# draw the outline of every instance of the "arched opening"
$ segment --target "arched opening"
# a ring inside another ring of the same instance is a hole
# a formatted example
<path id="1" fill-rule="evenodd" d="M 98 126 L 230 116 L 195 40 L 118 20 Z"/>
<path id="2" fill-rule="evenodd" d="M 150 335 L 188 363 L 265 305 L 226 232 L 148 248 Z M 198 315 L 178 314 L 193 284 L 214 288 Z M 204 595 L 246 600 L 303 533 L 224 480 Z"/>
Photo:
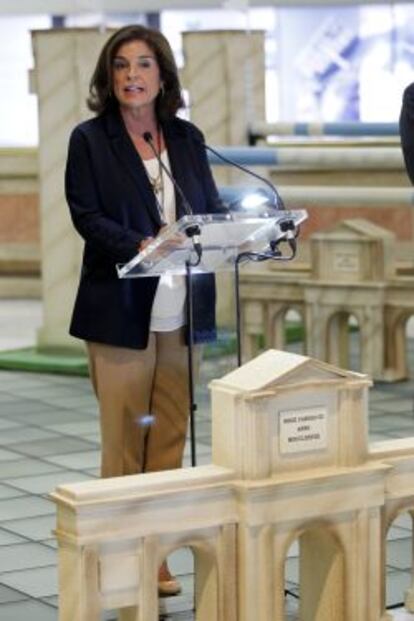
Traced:
<path id="1" fill-rule="evenodd" d="M 197 621 L 208 618 L 212 621 L 218 620 L 218 585 L 217 564 L 212 550 L 206 545 L 190 544 L 187 546 L 175 549 L 168 555 L 168 566 L 171 572 L 179 582 L 182 590 L 178 595 L 159 598 L 159 619 L 165 621 L 174 619 L 186 621 Z"/>
<path id="2" fill-rule="evenodd" d="M 328 326 L 327 345 L 328 343 L 328 362 L 342 368 L 358 371 L 361 371 L 361 349 L 359 323 L 355 316 L 345 311 L 340 311 L 332 316 L 329 321 Z"/>
<path id="3" fill-rule="evenodd" d="M 284 343 L 283 350 L 303 355 L 305 352 L 305 341 L 306 339 L 304 319 L 302 313 L 296 308 L 286 309 L 283 315 L 283 341 Z"/>
<path id="4" fill-rule="evenodd" d="M 404 609 L 410 613 L 414 613 L 414 599 L 412 557 L 413 553 L 412 540 L 412 515 L 408 512 L 401 512 L 392 523 L 387 533 L 386 548 L 385 571 L 385 606 L 390 614 L 394 613 L 396 620 L 400 618 L 410 618 L 412 617 L 398 617 L 403 613 Z"/>
<path id="5" fill-rule="evenodd" d="M 285 621 L 316 621 L 329 618 L 338 621 L 345 621 L 344 588 L 345 583 L 344 574 L 344 553 L 339 543 L 326 527 L 316 527 L 304 531 L 297 540 L 292 543 L 287 554 L 285 566 Z"/>
<path id="6" fill-rule="evenodd" d="M 284 589 L 285 597 L 285 621 L 297 621 L 299 612 L 299 540 L 295 540 L 290 546 L 286 557 L 285 566 L 285 585 Z"/>
<path id="7" fill-rule="evenodd" d="M 376 384 L 370 396 L 371 403 L 370 408 L 369 425 L 370 441 L 379 441 L 411 437 L 413 437 L 414 400 L 409 383 L 404 385 L 404 381 L 414 379 L 414 316 L 405 312 L 397 312 L 388 322 L 386 329 L 385 352 L 385 360 L 386 376 L 392 381 L 395 388 L 392 393 L 395 400 L 384 400 L 382 405 L 378 400 L 390 396 L 389 389 L 384 389 L 384 385 Z"/>
<path id="8" fill-rule="evenodd" d="M 408 379 L 414 376 L 414 314 L 413 309 L 387 308 L 385 314 L 384 364 L 386 376 L 390 381 L 399 381 Z"/>
<path id="9" fill-rule="evenodd" d="M 194 572 L 194 567 L 195 563 L 194 554 L 190 547 L 182 547 L 169 554 L 167 560 L 168 567 L 172 575 L 178 582 L 181 588 L 181 592 L 177 595 L 170 596 L 166 595 L 159 597 L 159 619 L 167 621 L 171 616 L 176 614 L 185 615 L 189 618 L 194 618 L 195 609 Z"/>

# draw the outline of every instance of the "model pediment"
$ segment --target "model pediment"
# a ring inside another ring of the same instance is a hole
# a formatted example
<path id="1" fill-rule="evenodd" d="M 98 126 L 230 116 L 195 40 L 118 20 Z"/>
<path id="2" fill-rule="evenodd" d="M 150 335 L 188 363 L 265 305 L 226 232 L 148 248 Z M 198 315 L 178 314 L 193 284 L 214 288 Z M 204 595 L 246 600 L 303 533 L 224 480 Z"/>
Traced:
<path id="1" fill-rule="evenodd" d="M 380 239 L 387 240 L 394 238 L 394 234 L 388 230 L 370 221 L 356 218 L 342 221 L 329 231 L 324 233 L 316 234 L 312 237 L 315 239 L 335 239 L 360 240 L 365 239 L 372 240 L 376 240 Z"/>
<path id="2" fill-rule="evenodd" d="M 327 382 L 342 380 L 358 381 L 365 380 L 367 376 L 338 368 L 332 365 L 304 356 L 278 350 L 268 350 L 254 359 L 223 377 L 219 382 L 231 388 L 243 392 L 254 392 L 274 389 L 279 385 L 294 384 L 298 383 Z"/>

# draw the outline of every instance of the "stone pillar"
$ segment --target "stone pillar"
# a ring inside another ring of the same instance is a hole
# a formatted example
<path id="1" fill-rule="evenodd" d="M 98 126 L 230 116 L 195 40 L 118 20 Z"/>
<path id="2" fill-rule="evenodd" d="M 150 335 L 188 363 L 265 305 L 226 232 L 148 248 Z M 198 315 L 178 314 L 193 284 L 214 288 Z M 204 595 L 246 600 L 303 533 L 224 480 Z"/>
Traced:
<path id="1" fill-rule="evenodd" d="M 278 621 L 284 621 L 281 617 L 274 615 L 273 609 L 274 591 L 275 585 L 273 569 L 272 527 L 263 525 L 255 526 L 244 524 L 239 526 L 239 547 L 238 551 L 239 575 L 239 621 L 267 621 L 271 619 Z"/>
<path id="2" fill-rule="evenodd" d="M 64 172 L 69 134 L 75 125 L 91 115 L 85 104 L 89 80 L 94 68 L 99 52 L 110 33 L 86 29 L 68 29 L 61 31 L 33 31 L 32 38 L 35 66 L 32 76 L 32 89 L 38 96 L 39 136 L 39 159 L 38 163 L 41 233 L 42 290 L 44 313 L 44 323 L 38 334 L 38 348 L 45 349 L 68 347 L 78 350 L 82 344 L 68 335 L 68 328 L 79 276 L 82 251 L 82 241 L 73 228 L 64 195 Z"/>
<path id="3" fill-rule="evenodd" d="M 99 575 L 98 562 L 98 554 L 96 546 L 92 545 L 79 546 L 71 542 L 60 541 L 59 554 L 59 566 L 58 570 L 59 580 L 59 621 L 98 621 L 100 617 Z"/>
<path id="4" fill-rule="evenodd" d="M 183 34 L 183 42 L 185 65 L 182 74 L 183 86 L 190 92 L 190 112 L 191 120 L 202 128 L 208 142 L 219 145 L 239 145 L 248 143 L 247 136 L 248 124 L 256 118 L 265 118 L 264 80 L 264 32 L 260 31 L 250 32 L 234 30 L 187 32 Z"/>
<path id="5" fill-rule="evenodd" d="M 384 379 L 387 381 L 397 381 L 405 379 L 409 377 L 409 371 L 407 363 L 406 349 L 407 345 L 406 340 L 406 324 L 407 318 L 406 314 L 402 308 L 389 305 L 385 308 L 384 315 L 384 352 L 385 360 Z"/>
<path id="6" fill-rule="evenodd" d="M 247 32 L 243 30 L 212 30 L 212 31 L 183 32 L 183 45 L 185 64 L 181 74 L 183 87 L 189 91 L 190 101 L 190 120 L 202 129 L 207 142 L 213 146 L 224 145 L 248 145 L 248 124 L 254 120 L 265 118 L 265 78 L 264 31 Z M 217 278 L 218 299 L 217 316 L 219 325 L 234 326 L 234 317 L 232 295 L 233 281 L 230 273 L 218 273 Z M 215 167 L 214 176 L 217 184 L 225 186 L 235 183 L 259 186 L 263 185 L 248 175 L 232 167 Z M 255 171 L 267 174 L 265 170 L 258 170 L 255 166 Z"/>
<path id="7" fill-rule="evenodd" d="M 304 621 L 345 621 L 344 585 L 344 556 L 339 546 L 326 529 L 317 528 L 305 532 L 301 537 L 300 544 L 300 618 Z"/>
<path id="8" fill-rule="evenodd" d="M 183 44 L 185 64 L 182 74 L 183 87 L 189 91 L 190 101 L 190 120 L 202 129 L 207 142 L 213 145 L 248 145 L 248 126 L 253 120 L 265 118 L 265 77 L 264 32 L 260 31 L 249 32 L 236 30 L 218 30 L 190 32 L 183 33 Z M 255 180 L 235 169 L 220 167 L 214 171 L 216 181 L 221 185 L 229 185 L 237 181 L 246 185 L 256 185 Z"/>
<path id="9" fill-rule="evenodd" d="M 327 359 L 330 363 L 347 369 L 349 365 L 349 328 L 348 321 L 349 315 L 344 312 L 338 312 L 332 318 L 328 327 L 329 331 L 328 338 L 328 355 Z"/>
<path id="10" fill-rule="evenodd" d="M 238 621 L 237 608 L 235 604 L 237 596 L 237 584 L 236 580 L 237 572 L 236 564 L 237 560 L 237 529 L 235 524 L 229 524 L 211 531 L 210 545 L 194 546 L 193 550 L 195 559 L 195 608 L 197 621 Z"/>
<path id="11" fill-rule="evenodd" d="M 267 322 L 266 319 L 267 316 L 265 304 L 258 301 L 253 301 L 249 300 L 242 304 L 241 315 L 241 332 L 242 346 L 241 348 L 243 361 L 248 361 L 258 355 L 259 351 L 259 340 L 262 335 Z"/>
<path id="12" fill-rule="evenodd" d="M 305 299 L 305 316 L 306 350 L 309 355 L 321 360 L 327 360 L 328 356 L 328 349 L 327 336 L 329 321 L 329 310 L 322 303 L 322 295 L 321 291 L 314 288 L 315 287 L 305 287 L 304 295 Z"/>
<path id="13" fill-rule="evenodd" d="M 361 340 L 361 371 L 368 374 L 376 380 L 384 380 L 384 334 L 385 332 L 383 310 L 385 307 L 385 301 L 381 295 L 374 297 L 380 302 L 370 307 L 365 307 L 361 312 L 360 336 Z"/>

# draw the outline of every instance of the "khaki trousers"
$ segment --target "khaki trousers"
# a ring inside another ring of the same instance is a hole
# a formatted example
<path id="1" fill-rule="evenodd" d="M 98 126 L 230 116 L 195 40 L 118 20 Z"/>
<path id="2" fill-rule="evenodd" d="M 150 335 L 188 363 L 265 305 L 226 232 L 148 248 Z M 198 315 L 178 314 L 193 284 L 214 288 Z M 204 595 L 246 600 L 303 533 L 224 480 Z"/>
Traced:
<path id="1" fill-rule="evenodd" d="M 184 327 L 174 331 L 150 333 L 148 347 L 144 350 L 135 350 L 91 342 L 87 344 L 91 380 L 99 403 L 101 430 L 101 477 L 110 477 L 176 468 L 181 468 L 187 428 L 189 404 L 188 369 L 188 354 L 184 339 Z M 199 357 L 195 351 L 195 360 Z"/>

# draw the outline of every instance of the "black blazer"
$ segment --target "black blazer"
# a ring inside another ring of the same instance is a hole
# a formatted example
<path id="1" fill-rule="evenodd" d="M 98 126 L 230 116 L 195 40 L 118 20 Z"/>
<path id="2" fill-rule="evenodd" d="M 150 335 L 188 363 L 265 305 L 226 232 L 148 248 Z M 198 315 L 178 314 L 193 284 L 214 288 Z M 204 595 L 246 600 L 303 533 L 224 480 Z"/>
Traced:
<path id="1" fill-rule="evenodd" d="M 158 282 L 158 277 L 119 280 L 117 276 L 115 264 L 127 262 L 136 255 L 140 240 L 158 234 L 161 224 L 152 189 L 142 161 L 127 133 L 119 111 L 112 111 L 82 123 L 75 128 L 70 138 L 65 179 L 66 196 L 74 226 L 85 241 L 81 276 L 70 328 L 70 334 L 81 339 L 135 349 L 145 348 L 148 342 L 151 311 Z M 220 212 L 223 208 L 207 160 L 201 132 L 192 124 L 177 118 L 162 124 L 172 172 L 193 210 L 197 214 Z M 194 318 L 194 342 L 203 342 L 215 339 L 215 287 L 213 274 L 194 275 L 193 290 Z M 176 193 L 177 219 L 185 214 L 180 196 Z"/>
<path id="2" fill-rule="evenodd" d="M 404 90 L 402 107 L 400 117 L 400 129 L 401 143 L 407 172 L 412 184 L 414 184 L 414 83 L 412 83 Z"/>

